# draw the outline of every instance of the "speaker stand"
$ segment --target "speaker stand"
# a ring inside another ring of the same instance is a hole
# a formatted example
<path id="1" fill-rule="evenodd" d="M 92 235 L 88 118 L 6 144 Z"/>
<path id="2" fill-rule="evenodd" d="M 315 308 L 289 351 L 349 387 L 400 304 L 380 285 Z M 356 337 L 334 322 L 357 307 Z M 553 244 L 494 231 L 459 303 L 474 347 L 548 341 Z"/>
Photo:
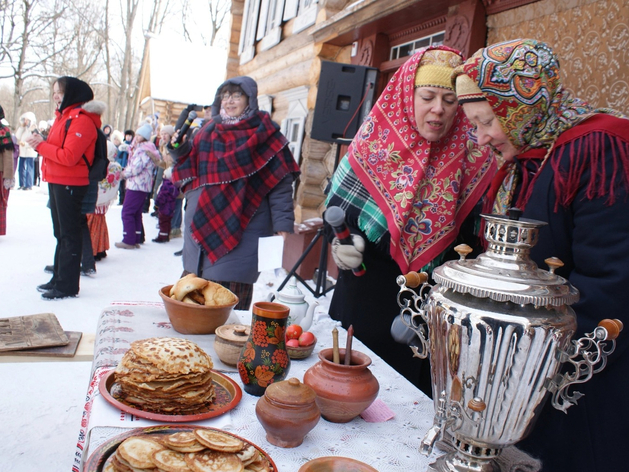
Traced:
<path id="1" fill-rule="evenodd" d="M 326 286 L 327 278 L 327 270 L 328 242 L 324 234 L 324 228 L 320 227 L 312 240 L 278 288 L 276 292 L 280 292 L 283 288 L 293 276 L 303 284 L 307 290 L 311 292 L 315 298 L 319 298 L 333 289 L 336 285 Z M 315 273 L 317 273 L 315 290 L 296 272 L 300 265 L 316 244 L 321 237 L 321 248 L 319 260 L 319 266 Z"/>

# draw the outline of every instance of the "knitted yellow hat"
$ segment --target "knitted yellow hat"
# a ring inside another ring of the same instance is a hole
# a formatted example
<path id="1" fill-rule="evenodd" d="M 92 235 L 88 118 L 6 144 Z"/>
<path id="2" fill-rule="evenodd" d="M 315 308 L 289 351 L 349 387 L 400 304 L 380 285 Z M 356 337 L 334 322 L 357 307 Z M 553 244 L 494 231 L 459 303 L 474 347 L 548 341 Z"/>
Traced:
<path id="1" fill-rule="evenodd" d="M 452 70 L 463 63 L 462 57 L 453 52 L 444 50 L 434 49 L 425 52 L 417 68 L 415 79 L 415 88 L 424 86 L 445 88 L 454 91 L 453 83 L 451 78 Z"/>

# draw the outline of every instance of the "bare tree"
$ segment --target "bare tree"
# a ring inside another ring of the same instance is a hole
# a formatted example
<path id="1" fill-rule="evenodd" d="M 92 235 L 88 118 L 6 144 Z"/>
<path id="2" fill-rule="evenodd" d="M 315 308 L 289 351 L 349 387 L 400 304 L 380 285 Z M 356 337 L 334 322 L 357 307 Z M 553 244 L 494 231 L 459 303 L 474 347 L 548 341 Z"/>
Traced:
<path id="1" fill-rule="evenodd" d="M 231 0 L 207 0 L 209 16 L 209 24 L 205 17 L 196 22 L 194 19 L 198 13 L 192 10 L 191 0 L 184 0 L 182 7 L 182 23 L 184 38 L 193 43 L 193 37 L 200 37 L 204 45 L 214 45 L 219 29 L 221 28 L 231 9 Z"/>
<path id="2" fill-rule="evenodd" d="M 14 85 L 14 95 L 10 117 L 11 123 L 16 123 L 26 98 L 31 93 L 43 88 L 42 80 L 50 77 L 41 64 L 51 59 L 60 51 L 68 47 L 73 38 L 71 33 L 65 34 L 61 31 L 55 31 L 54 24 L 60 18 L 60 14 L 48 5 L 38 0 L 6 0 L 4 14 L 1 19 L 2 43 L 0 59 L 7 72 L 1 75 L 0 78 L 12 78 Z M 53 43 L 53 33 L 57 33 L 57 41 Z"/>

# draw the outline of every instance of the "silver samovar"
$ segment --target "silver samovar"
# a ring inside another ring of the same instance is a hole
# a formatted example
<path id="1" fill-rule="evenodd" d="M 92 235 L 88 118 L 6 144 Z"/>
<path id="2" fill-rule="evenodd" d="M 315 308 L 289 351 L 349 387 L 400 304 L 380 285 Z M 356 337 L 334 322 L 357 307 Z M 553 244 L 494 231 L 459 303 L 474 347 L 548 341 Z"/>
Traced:
<path id="1" fill-rule="evenodd" d="M 443 438 L 454 447 L 454 451 L 439 457 L 428 469 L 439 472 L 500 471 L 495 459 L 505 447 L 515 444 L 527 436 L 549 393 L 554 407 L 564 412 L 582 396 L 579 392 L 569 393 L 568 387 L 588 380 L 605 366 L 607 357 L 615 348 L 615 339 L 623 327 L 619 320 L 603 320 L 593 332 L 578 340 L 571 340 L 577 326 L 574 312 L 570 305 L 578 300 L 579 292 L 563 278 L 553 272 L 564 264 L 556 258 L 545 259 L 550 271 L 539 269 L 529 256 L 530 250 L 537 242 L 540 227 L 547 223 L 519 218 L 519 210 L 514 210 L 510 216 L 483 215 L 488 250 L 475 259 L 465 259 L 472 249 L 465 245 L 456 246 L 461 260 L 448 262 L 436 268 L 432 274 L 436 285 L 428 285 L 428 274 L 415 272 L 398 277 L 400 317 L 419 337 L 414 356 L 425 358 L 430 353 L 433 396 L 435 404 L 434 424 L 422 441 L 420 451 L 429 456 L 436 441 Z"/>

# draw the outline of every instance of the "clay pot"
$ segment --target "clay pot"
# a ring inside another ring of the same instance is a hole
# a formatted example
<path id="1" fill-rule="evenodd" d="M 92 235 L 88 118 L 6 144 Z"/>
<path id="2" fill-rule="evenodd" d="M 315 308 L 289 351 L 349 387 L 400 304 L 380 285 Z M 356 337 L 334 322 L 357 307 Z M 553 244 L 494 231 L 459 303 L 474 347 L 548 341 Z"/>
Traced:
<path id="1" fill-rule="evenodd" d="M 220 360 L 224 363 L 231 366 L 236 366 L 241 351 L 250 334 L 250 326 L 238 324 L 222 325 L 216 328 L 214 345 L 214 349 Z"/>
<path id="2" fill-rule="evenodd" d="M 316 394 L 312 388 L 303 384 L 295 377 L 290 379 L 272 384 L 266 390 L 264 396 L 259 399 L 256 405 L 256 415 L 266 432 L 266 438 L 270 443 L 279 447 L 288 448 L 296 447 L 302 444 L 305 435 L 315 427 L 320 418 L 320 412 L 315 400 Z"/>
<path id="3" fill-rule="evenodd" d="M 320 361 L 306 371 L 303 382 L 314 390 L 317 395 L 316 402 L 321 412 L 321 416 L 330 422 L 341 423 L 349 422 L 370 406 L 377 396 L 379 389 L 379 383 L 368 368 L 371 363 L 371 359 L 363 353 L 353 350 L 351 352 L 351 365 L 337 364 L 333 362 L 332 347 L 319 352 Z M 345 349 L 339 349 L 340 357 L 343 361 L 345 354 Z"/>
<path id="4" fill-rule="evenodd" d="M 286 350 L 286 342 L 285 335 L 288 317 L 290 312 L 289 308 L 282 304 L 269 302 L 255 302 L 252 308 L 252 314 L 251 333 L 241 351 L 238 361 L 237 366 L 245 391 L 251 395 L 262 396 L 269 385 L 284 380 L 290 368 L 290 359 Z"/>

